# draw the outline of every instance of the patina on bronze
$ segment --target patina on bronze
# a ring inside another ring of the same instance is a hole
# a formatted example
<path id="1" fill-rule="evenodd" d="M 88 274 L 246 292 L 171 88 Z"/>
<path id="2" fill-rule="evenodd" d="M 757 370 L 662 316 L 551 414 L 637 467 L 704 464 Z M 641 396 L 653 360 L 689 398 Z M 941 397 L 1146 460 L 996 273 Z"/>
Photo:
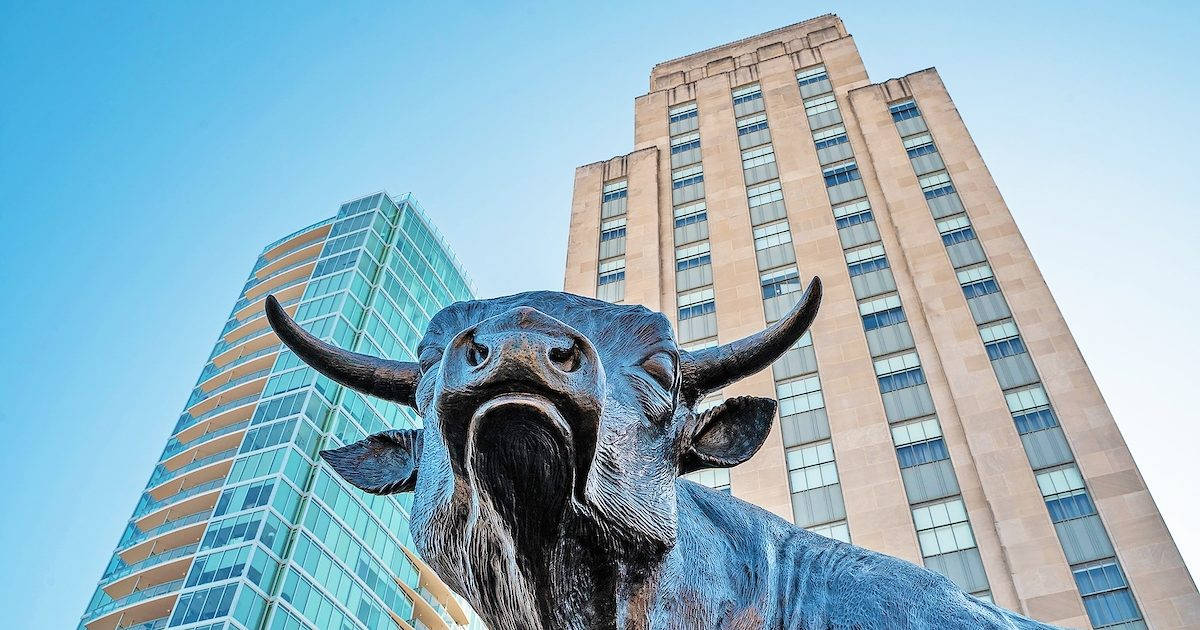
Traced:
<path id="1" fill-rule="evenodd" d="M 378 495 L 414 491 L 411 522 L 414 545 L 431 567 L 496 630 L 669 629 L 1048 628 L 961 592 L 945 577 L 901 560 L 813 534 L 738 499 L 678 478 L 689 471 L 744 463 L 761 447 L 774 421 L 776 404 L 771 398 L 735 397 L 699 414 L 695 403 L 705 395 L 767 367 L 800 338 L 817 315 L 822 284 L 815 278 L 788 316 L 756 335 L 716 347 L 690 352 L 677 347 L 667 317 L 638 306 L 616 305 L 566 293 L 538 292 L 453 304 L 434 316 L 419 347 L 419 363 L 386 360 L 345 351 L 315 339 L 292 321 L 273 297 L 267 300 L 267 316 L 278 335 L 300 358 L 326 376 L 354 390 L 415 408 L 423 417 L 424 429 L 391 430 L 321 454 L 345 480 Z"/>

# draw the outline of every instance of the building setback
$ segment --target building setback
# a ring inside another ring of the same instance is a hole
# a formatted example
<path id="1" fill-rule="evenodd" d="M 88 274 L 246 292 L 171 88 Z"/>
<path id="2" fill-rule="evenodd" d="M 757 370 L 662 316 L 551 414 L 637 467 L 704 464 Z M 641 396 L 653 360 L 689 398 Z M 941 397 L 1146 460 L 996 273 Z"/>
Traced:
<path id="1" fill-rule="evenodd" d="M 380 192 L 342 205 L 337 215 L 269 244 L 258 258 L 160 458 L 80 622 L 80 630 L 157 630 L 168 627 L 192 630 L 327 629 L 446 630 L 479 623 L 413 551 L 407 516 L 412 494 L 374 497 L 347 485 L 316 454 L 385 429 L 420 426 L 420 418 L 409 409 L 356 394 L 320 376 L 283 347 L 267 323 L 263 309 L 265 297 L 274 293 L 291 316 L 315 335 L 340 346 L 377 356 L 415 361 L 416 347 L 432 315 L 451 302 L 472 298 L 469 283 L 450 250 L 410 195 L 395 197 Z"/>
<path id="2" fill-rule="evenodd" d="M 576 170 L 564 289 L 616 302 L 642 304 L 669 314 L 685 349 L 705 347 L 751 334 L 785 314 L 809 278 L 820 275 L 826 288 L 822 311 L 811 331 L 769 370 L 713 396 L 754 395 L 778 398 L 780 421 L 760 453 L 737 469 L 694 472 L 694 480 L 729 492 L 807 528 L 941 571 L 967 591 L 1043 621 L 1079 628 L 1200 628 L 1200 596 L 1068 328 L 936 69 L 873 84 L 841 19 L 827 15 L 656 65 L 651 71 L 649 92 L 635 99 L 634 152 Z"/>

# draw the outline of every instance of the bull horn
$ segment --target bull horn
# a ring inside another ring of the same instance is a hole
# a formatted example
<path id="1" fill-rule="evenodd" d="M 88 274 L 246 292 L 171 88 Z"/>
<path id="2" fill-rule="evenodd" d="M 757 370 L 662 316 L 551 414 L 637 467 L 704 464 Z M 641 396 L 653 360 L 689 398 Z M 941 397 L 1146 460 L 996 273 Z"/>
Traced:
<path id="1" fill-rule="evenodd" d="M 819 278 L 814 277 L 797 304 L 786 316 L 759 333 L 719 346 L 696 351 L 681 353 L 681 393 L 690 404 L 709 392 L 717 390 L 765 368 L 787 351 L 807 330 L 816 316 L 822 296 L 822 285 Z"/>
<path id="2" fill-rule="evenodd" d="M 383 359 L 341 349 L 318 339 L 299 326 L 284 310 L 274 295 L 267 297 L 265 307 L 268 321 L 278 336 L 299 358 L 325 376 L 355 391 L 416 408 L 415 393 L 421 374 L 418 364 L 414 363 Z"/>

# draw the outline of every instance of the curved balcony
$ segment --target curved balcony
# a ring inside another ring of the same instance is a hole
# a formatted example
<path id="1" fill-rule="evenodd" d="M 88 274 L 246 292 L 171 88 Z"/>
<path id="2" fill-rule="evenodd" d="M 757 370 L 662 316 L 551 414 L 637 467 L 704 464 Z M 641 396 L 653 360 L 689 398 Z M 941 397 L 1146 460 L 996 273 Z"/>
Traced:
<path id="1" fill-rule="evenodd" d="M 210 375 L 196 386 L 198 390 L 208 395 L 215 393 L 222 387 L 251 373 L 270 369 L 274 362 L 275 353 L 259 351 L 257 357 L 240 361 L 235 365 L 228 365 L 222 369 L 214 367 Z"/>
<path id="2" fill-rule="evenodd" d="M 186 577 L 192 558 L 199 547 L 197 542 L 154 554 L 139 562 L 121 567 L 106 574 L 101 580 L 101 585 L 110 596 L 116 598 L 128 595 L 133 592 L 133 586 L 145 584 L 154 585 Z"/>
<path id="3" fill-rule="evenodd" d="M 169 616 L 165 616 L 160 618 L 148 621 L 135 623 L 132 625 L 117 625 L 114 630 L 161 630 L 167 627 L 169 620 Z"/>
<path id="4" fill-rule="evenodd" d="M 279 299 L 283 299 L 277 296 L 286 295 L 292 296 L 291 291 L 295 290 L 308 282 L 308 276 L 302 276 L 279 286 L 275 288 L 272 292 Z M 260 302 L 265 299 L 265 294 L 252 297 L 244 296 L 235 303 L 233 310 L 236 313 L 241 313 L 245 311 L 254 304 Z M 302 294 L 302 290 L 298 293 Z"/>
<path id="5" fill-rule="evenodd" d="M 267 367 L 259 369 L 257 371 L 246 373 L 238 377 L 232 379 L 215 387 L 210 391 L 206 393 L 205 399 L 211 398 L 243 384 L 267 376 L 270 372 L 271 368 L 269 364 Z"/>
<path id="6" fill-rule="evenodd" d="M 325 239 L 337 217 L 332 217 L 315 224 L 301 229 L 277 240 L 265 248 L 260 258 L 265 261 L 270 261 L 280 257 L 299 247 L 318 239 Z"/>
<path id="7" fill-rule="evenodd" d="M 228 467 L 223 470 L 218 466 L 213 465 L 233 458 L 237 452 L 237 444 L 231 448 L 198 458 L 173 470 L 168 469 L 161 465 L 157 466 L 148 483 L 150 495 L 157 497 L 164 484 L 174 481 L 178 481 L 185 485 L 192 481 L 192 486 L 198 482 L 207 481 L 218 476 L 224 477 Z M 202 470 L 211 466 L 213 470 Z"/>
<path id="8" fill-rule="evenodd" d="M 211 509 L 203 509 L 172 520 L 165 520 L 143 531 L 122 543 L 117 552 L 124 562 L 137 562 L 149 556 L 155 546 L 166 548 L 177 547 L 188 542 L 198 541 L 211 514 Z"/>
<path id="9" fill-rule="evenodd" d="M 324 238 L 306 243 L 301 243 L 281 252 L 278 256 L 269 261 L 264 259 L 262 267 L 257 265 L 253 273 L 257 278 L 265 278 L 281 271 L 288 267 L 296 264 L 300 261 L 309 258 L 316 259 L 319 255 L 324 244 Z"/>
<path id="10" fill-rule="evenodd" d="M 255 404 L 261 395 L 261 390 L 242 398 L 223 403 L 199 416 L 193 417 L 189 412 L 182 415 L 175 429 L 175 438 L 182 442 L 186 442 L 219 428 L 242 421 L 251 419 Z"/>
<path id="11" fill-rule="evenodd" d="M 249 420 L 245 420 L 240 422 L 219 428 L 212 431 L 203 433 L 199 436 L 186 442 L 180 442 L 175 438 L 171 438 L 163 452 L 159 461 L 165 464 L 169 460 L 193 447 L 229 434 L 237 432 L 249 426 Z"/>
<path id="12" fill-rule="evenodd" d="M 416 568 L 420 577 L 418 585 L 419 592 L 401 581 L 397 580 L 406 592 L 411 592 L 410 599 L 414 599 L 414 611 L 420 609 L 422 605 L 429 607 L 429 612 L 443 625 L 465 625 L 470 623 L 465 611 L 454 594 L 449 588 L 423 559 L 408 547 L 400 546 Z M 432 628 L 442 628 L 435 622 L 427 622 L 422 618 L 422 623 L 426 623 Z M 447 622 L 438 608 L 449 615 L 451 623 Z M 432 602 L 436 602 L 436 606 Z"/>
<path id="13" fill-rule="evenodd" d="M 266 295 L 276 289 L 298 280 L 305 280 L 310 277 L 316 263 L 315 258 L 263 280 L 246 289 L 244 295 L 249 300 L 255 300 Z"/>
<path id="14" fill-rule="evenodd" d="M 216 346 L 219 351 L 214 354 L 211 362 L 218 366 L 223 366 L 243 356 L 257 352 L 269 346 L 278 346 L 279 340 L 268 327 L 256 333 L 249 335 L 230 345 L 222 340 Z"/>
<path id="15" fill-rule="evenodd" d="M 230 370 L 265 356 L 272 355 L 280 349 L 280 345 L 269 345 L 249 353 L 232 356 L 228 362 L 219 365 L 215 363 L 211 362 L 206 367 L 207 374 L 201 382 L 202 383 L 220 375 L 224 371 Z"/>
<path id="16" fill-rule="evenodd" d="M 132 623 L 136 624 L 145 621 L 154 620 L 169 614 L 179 591 L 183 587 L 184 579 L 161 584 L 145 589 L 137 590 L 126 596 L 103 605 L 85 613 L 83 622 L 88 630 L 115 629 L 120 624 Z"/>
<path id="17" fill-rule="evenodd" d="M 239 338 L 245 334 L 243 330 L 251 330 L 247 326 L 253 324 L 257 325 L 263 323 L 265 316 L 265 309 L 245 309 L 246 317 L 231 318 L 227 323 L 221 337 L 231 340 Z M 287 299 L 279 299 L 281 305 L 286 309 L 299 303 L 302 293 Z M 262 301 L 255 302 L 256 305 L 264 305 L 265 295 Z M 289 309 L 289 313 L 294 312 Z"/>
<path id="18" fill-rule="evenodd" d="M 143 501 L 134 512 L 134 518 L 140 521 L 164 508 L 177 504 L 181 504 L 185 501 L 204 494 L 209 494 L 220 489 L 224 481 L 224 477 L 220 477 L 176 492 L 158 500 L 154 500 L 149 493 L 144 494 Z M 215 505 L 215 493 L 211 502 Z M 181 506 L 181 511 L 194 511 L 186 510 Z"/>

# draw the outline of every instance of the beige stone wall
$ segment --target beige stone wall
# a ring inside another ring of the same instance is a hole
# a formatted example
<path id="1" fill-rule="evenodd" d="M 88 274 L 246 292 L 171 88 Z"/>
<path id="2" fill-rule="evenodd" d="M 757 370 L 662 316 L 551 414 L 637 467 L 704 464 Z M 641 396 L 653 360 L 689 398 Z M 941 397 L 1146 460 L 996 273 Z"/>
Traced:
<path id="1" fill-rule="evenodd" d="M 1200 597 L 1085 362 L 1008 209 L 936 71 L 925 70 L 875 90 L 879 98 L 897 99 L 906 91 L 918 102 L 983 246 L 1044 385 L 1148 624 L 1154 629 L 1200 626 Z M 1000 532 L 1014 536 L 1024 548 L 1013 548 L 1012 556 L 1029 566 L 1014 567 L 1029 587 L 1058 583 L 1067 566 L 1042 504 L 1024 496 L 1038 497 L 1031 473 L 998 472 L 1024 456 L 1012 424 L 987 422 L 1008 412 L 989 366 L 961 292 L 956 290 L 947 258 L 929 255 L 920 262 L 928 281 L 921 284 L 929 317 L 937 317 L 946 370 L 958 376 L 954 395 L 972 408 L 972 443 L 982 451 L 976 456 L 1004 478 L 992 503 L 1010 508 L 1011 520 L 1000 519 Z M 908 239 L 937 238 L 923 203 L 924 219 L 905 222 Z M 1047 593 L 1037 602 L 1052 607 L 1065 606 L 1064 600 L 1077 598 L 1073 584 L 1067 583 L 1068 593 Z M 904 180 L 910 197 L 922 197 L 912 176 Z M 892 141 L 900 151 L 896 133 L 880 141 Z M 961 326 L 962 336 L 951 334 Z M 950 277 L 944 286 L 939 276 Z"/>
<path id="2" fill-rule="evenodd" d="M 635 99 L 634 153 L 577 169 L 565 285 L 569 291 L 595 295 L 600 193 L 604 180 L 630 178 L 626 303 L 640 303 L 676 318 L 668 109 L 695 100 L 698 107 L 720 342 L 727 342 L 761 329 L 765 323 L 730 90 L 757 81 L 762 89 L 801 278 L 821 276 L 827 292 L 812 334 L 850 530 L 855 543 L 918 563 L 922 560 L 865 337 L 795 77 L 796 70 L 823 62 L 829 72 L 930 388 L 995 602 L 1040 619 L 1074 627 L 1088 627 L 1087 617 L 983 345 L 886 105 L 910 92 L 916 97 L 1044 382 L 1148 623 L 1153 628 L 1200 627 L 1200 604 L 1195 587 L 1046 286 L 940 79 L 932 70 L 873 86 L 856 47 L 835 15 L 822 17 L 658 65 L 651 74 L 651 92 Z M 730 474 L 733 494 L 793 520 L 782 441 L 777 424 L 762 451 Z M 776 395 L 769 370 L 725 389 L 723 395 Z"/>

